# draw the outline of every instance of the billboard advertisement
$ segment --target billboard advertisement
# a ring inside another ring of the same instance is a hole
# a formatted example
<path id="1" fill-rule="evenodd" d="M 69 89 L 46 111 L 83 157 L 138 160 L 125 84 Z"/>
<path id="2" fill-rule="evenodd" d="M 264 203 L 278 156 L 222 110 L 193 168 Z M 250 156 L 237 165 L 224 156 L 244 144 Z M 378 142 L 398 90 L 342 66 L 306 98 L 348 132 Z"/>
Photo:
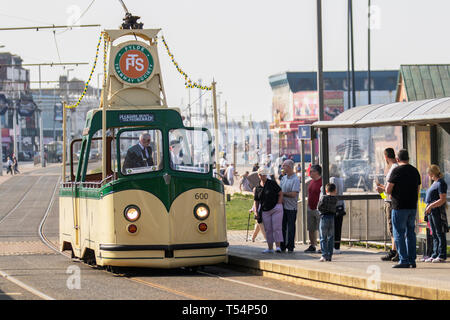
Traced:
<path id="1" fill-rule="evenodd" d="M 318 120 L 319 116 L 318 97 L 317 91 L 300 91 L 293 94 L 293 112 L 295 120 Z M 344 91 L 324 91 L 324 120 L 332 120 L 339 114 L 344 111 Z"/>
<path id="2" fill-rule="evenodd" d="M 281 87 L 275 88 L 273 90 L 272 113 L 273 121 L 278 124 L 282 121 L 292 121 L 293 119 L 291 103 L 291 92 L 289 86 L 286 85 Z"/>

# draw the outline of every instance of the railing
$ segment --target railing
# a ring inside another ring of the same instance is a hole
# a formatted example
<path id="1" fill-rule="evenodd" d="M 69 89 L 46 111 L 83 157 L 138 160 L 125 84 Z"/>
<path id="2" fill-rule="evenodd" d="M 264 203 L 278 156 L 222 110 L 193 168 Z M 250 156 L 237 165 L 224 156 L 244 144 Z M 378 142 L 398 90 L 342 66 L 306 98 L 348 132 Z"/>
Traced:
<path id="1" fill-rule="evenodd" d="M 378 193 L 353 193 L 338 196 L 338 200 L 345 200 L 346 215 L 343 220 L 341 239 L 343 241 L 347 241 L 351 244 L 355 242 L 365 242 L 367 248 L 370 242 L 383 242 L 385 247 L 391 240 L 387 233 L 387 223 L 384 211 L 384 201 Z M 306 241 L 308 233 L 306 230 L 306 225 L 303 225 L 303 221 L 307 221 L 303 217 L 301 200 L 299 200 L 298 205 L 297 232 L 297 239 L 300 241 Z"/>
<path id="2" fill-rule="evenodd" d="M 73 188 L 77 186 L 79 187 L 86 188 L 90 188 L 95 189 L 100 188 L 105 184 L 108 182 L 113 180 L 114 176 L 110 175 L 111 176 L 108 176 L 104 179 L 100 181 L 77 182 L 62 182 L 60 183 L 61 187 L 66 188 Z"/>

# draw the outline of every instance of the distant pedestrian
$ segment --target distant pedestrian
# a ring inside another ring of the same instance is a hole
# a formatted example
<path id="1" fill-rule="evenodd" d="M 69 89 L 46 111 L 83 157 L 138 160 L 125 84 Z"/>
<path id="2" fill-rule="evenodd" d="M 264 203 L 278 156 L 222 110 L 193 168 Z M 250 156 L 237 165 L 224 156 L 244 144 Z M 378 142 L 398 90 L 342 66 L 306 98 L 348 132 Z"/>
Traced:
<path id="1" fill-rule="evenodd" d="M 263 253 L 273 253 L 273 243 L 276 242 L 276 252 L 281 252 L 280 244 L 283 240 L 282 228 L 283 210 L 282 201 L 283 203 L 283 195 L 281 189 L 277 183 L 273 180 L 267 179 L 270 173 L 268 169 L 263 167 L 258 170 L 259 178 L 260 176 L 261 184 L 255 190 L 255 200 L 260 202 L 260 207 L 258 213 L 262 215 L 264 227 L 265 229 L 268 249 L 264 250 Z"/>
<path id="2" fill-rule="evenodd" d="M 384 208 L 387 224 L 387 232 L 391 239 L 392 248 L 385 256 L 381 257 L 381 260 L 386 261 L 399 261 L 399 258 L 393 235 L 392 222 L 392 201 L 390 195 L 386 195 L 384 202 Z M 384 151 L 384 155 L 387 166 L 387 173 L 385 177 L 385 185 L 377 184 L 377 190 L 380 194 L 385 192 L 388 180 L 390 179 L 392 172 L 398 165 L 393 148 L 386 148 Z"/>
<path id="3" fill-rule="evenodd" d="M 317 207 L 319 212 L 320 218 L 320 223 L 319 227 L 320 233 L 320 244 L 322 256 L 319 261 L 331 261 L 332 259 L 334 243 L 334 224 L 336 211 L 337 199 L 336 195 L 337 193 L 336 184 L 328 183 L 325 188 L 326 194 L 321 196 Z"/>
<path id="4" fill-rule="evenodd" d="M 259 168 L 259 163 L 256 163 L 253 165 L 252 172 L 257 172 Z"/>
<path id="5" fill-rule="evenodd" d="M 336 213 L 334 221 L 335 232 L 334 235 L 334 254 L 340 254 L 340 250 L 341 238 L 342 231 L 343 219 L 346 214 L 345 208 L 345 204 L 344 200 L 338 200 L 336 206 Z M 343 195 L 344 185 L 344 179 L 340 177 L 340 175 L 337 166 L 333 163 L 330 167 L 330 182 L 336 186 L 336 195 Z"/>
<path id="6" fill-rule="evenodd" d="M 322 184 L 322 176 L 321 178 L 322 169 L 320 165 L 312 165 L 310 169 L 310 177 L 313 179 L 309 182 L 308 191 L 307 221 L 307 229 L 309 233 L 310 245 L 305 251 L 306 252 L 316 253 L 317 237 L 317 232 L 319 229 L 320 216 L 317 210 L 317 206 L 320 197 Z"/>
<path id="7" fill-rule="evenodd" d="M 6 161 L 7 167 L 7 174 L 10 173 L 12 175 L 14 175 L 14 170 L 13 166 L 14 164 L 10 157 L 7 157 L 7 163 Z"/>
<path id="8" fill-rule="evenodd" d="M 447 194 L 447 184 L 443 178 L 444 176 L 440 171 L 439 165 L 431 165 L 427 171 L 430 178 L 433 182 L 431 186 L 427 191 L 425 201 L 427 205 L 425 211 L 431 226 L 433 242 L 433 252 L 430 258 L 424 261 L 427 262 L 445 262 L 447 255 L 447 245 L 446 234 L 449 230 L 448 226 L 448 222 L 446 214 Z"/>
<path id="9" fill-rule="evenodd" d="M 251 189 L 250 183 L 248 179 L 249 173 L 247 170 L 241 177 L 240 181 L 239 182 L 239 187 L 241 192 L 243 191 L 252 192 L 252 187 Z"/>
<path id="10" fill-rule="evenodd" d="M 229 166 L 230 165 L 226 164 L 224 172 L 220 175 L 222 175 L 222 180 L 225 186 L 226 185 L 230 185 L 230 183 L 228 179 L 228 170 Z"/>
<path id="11" fill-rule="evenodd" d="M 18 168 L 18 161 L 14 153 L 12 154 L 12 158 L 13 164 L 14 174 L 19 173 L 20 175 L 20 172 Z"/>
<path id="12" fill-rule="evenodd" d="M 393 170 L 387 184 L 386 193 L 391 195 L 392 201 L 392 217 L 393 233 L 399 256 L 399 263 L 393 266 L 393 268 L 416 268 L 416 244 L 415 221 L 417 210 L 418 195 L 420 190 L 421 180 L 420 174 L 416 168 L 409 164 L 409 155 L 407 150 L 402 149 L 398 152 L 397 159 L 399 166 Z"/>
<path id="13" fill-rule="evenodd" d="M 285 174 L 281 179 L 280 185 L 283 193 L 283 214 L 282 229 L 284 241 L 279 245 L 283 253 L 286 249 L 292 253 L 295 247 L 295 239 L 298 198 L 300 190 L 300 182 L 294 171 L 294 162 L 291 160 L 285 160 L 282 165 L 283 170 Z"/>
<path id="14" fill-rule="evenodd" d="M 232 163 L 227 166 L 226 174 L 229 185 L 233 186 L 234 184 L 234 178 L 235 170 L 233 165 Z"/>

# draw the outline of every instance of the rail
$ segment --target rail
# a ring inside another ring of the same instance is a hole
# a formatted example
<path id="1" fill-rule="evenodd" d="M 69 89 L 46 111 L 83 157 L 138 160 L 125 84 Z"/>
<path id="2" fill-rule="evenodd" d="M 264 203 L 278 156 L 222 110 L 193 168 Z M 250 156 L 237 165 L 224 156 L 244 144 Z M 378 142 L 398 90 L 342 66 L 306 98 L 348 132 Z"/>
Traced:
<path id="1" fill-rule="evenodd" d="M 345 216 L 342 229 L 342 241 L 345 241 L 352 245 L 357 242 L 365 243 L 366 247 L 371 243 L 383 244 L 385 249 L 391 243 L 391 239 L 388 233 L 386 216 L 384 212 L 384 202 L 378 193 L 357 193 L 345 194 L 337 196 L 338 199 L 345 201 L 347 215 Z M 308 233 L 306 231 L 306 224 L 303 223 L 303 216 L 301 198 L 298 203 L 298 211 L 301 215 L 297 221 L 297 239 L 305 241 Z M 417 232 L 419 228 L 427 228 L 427 223 L 419 223 L 418 214 L 416 217 L 416 231 L 418 241 L 426 241 L 426 235 Z M 356 203 L 366 201 L 363 204 L 355 205 Z M 373 204 L 377 199 L 378 203 Z"/>
<path id="2" fill-rule="evenodd" d="M 100 181 L 82 182 L 62 182 L 60 183 L 61 187 L 66 188 L 73 188 L 77 186 L 84 188 L 88 188 L 97 189 L 102 187 L 102 186 L 108 182 L 113 180 L 114 176 L 110 175 L 111 176 L 108 176 L 104 179 Z"/>

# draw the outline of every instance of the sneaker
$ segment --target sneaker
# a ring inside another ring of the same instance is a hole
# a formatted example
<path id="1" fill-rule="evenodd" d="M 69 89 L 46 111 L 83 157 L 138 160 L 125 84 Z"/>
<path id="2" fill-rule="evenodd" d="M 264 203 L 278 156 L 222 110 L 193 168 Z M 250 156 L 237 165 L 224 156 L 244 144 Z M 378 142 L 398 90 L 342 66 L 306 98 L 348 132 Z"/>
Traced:
<path id="1" fill-rule="evenodd" d="M 433 262 L 434 259 L 435 261 L 435 258 L 430 257 L 425 260 L 423 261 L 427 263 Z"/>
<path id="2" fill-rule="evenodd" d="M 326 258 L 322 256 L 319 260 L 319 262 L 325 262 L 326 260 Z"/>
<path id="3" fill-rule="evenodd" d="M 282 252 L 281 248 L 279 248 L 277 247 L 275 251 L 278 253 L 281 253 Z"/>
<path id="4" fill-rule="evenodd" d="M 304 251 L 304 252 L 309 253 L 314 253 L 316 252 L 316 248 L 314 246 L 310 245 L 309 248 Z"/>
<path id="5" fill-rule="evenodd" d="M 263 253 L 274 253 L 274 250 L 270 249 L 265 249 L 265 250 L 261 252 Z"/>
<path id="6" fill-rule="evenodd" d="M 445 260 L 439 257 L 438 257 L 434 259 L 433 258 L 432 263 L 444 263 L 445 261 Z"/>
<path id="7" fill-rule="evenodd" d="M 381 260 L 384 261 L 391 261 L 391 259 L 397 254 L 392 250 L 390 250 L 385 256 L 381 257 Z"/>
<path id="8" fill-rule="evenodd" d="M 331 258 L 327 258 L 326 261 L 331 262 L 333 260 Z"/>
<path id="9" fill-rule="evenodd" d="M 395 255 L 391 260 L 391 261 L 396 262 L 400 261 L 399 260 L 399 256 L 397 252 Z"/>
<path id="10" fill-rule="evenodd" d="M 288 253 L 294 253 L 294 249 L 288 249 Z"/>
<path id="11" fill-rule="evenodd" d="M 431 257 L 427 256 L 425 256 L 419 260 L 422 262 L 426 262 L 426 260 L 427 260 Z"/>

